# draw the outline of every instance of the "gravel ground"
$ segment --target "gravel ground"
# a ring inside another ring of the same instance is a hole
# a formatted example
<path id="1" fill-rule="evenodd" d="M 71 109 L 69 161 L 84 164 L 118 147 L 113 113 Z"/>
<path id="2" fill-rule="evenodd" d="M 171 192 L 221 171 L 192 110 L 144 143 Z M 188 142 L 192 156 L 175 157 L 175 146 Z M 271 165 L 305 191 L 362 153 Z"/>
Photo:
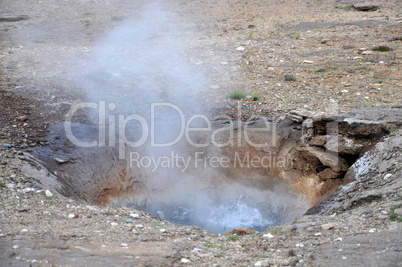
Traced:
<path id="1" fill-rule="evenodd" d="M 402 204 L 400 181 L 401 149 L 380 160 L 357 182 L 347 187 L 332 200 L 328 213 L 302 216 L 289 224 L 269 228 L 262 233 L 240 236 L 218 236 L 196 227 L 183 227 L 160 220 L 140 211 L 91 206 L 78 200 L 65 199 L 54 192 L 52 197 L 46 196 L 45 191 L 20 173 L 25 160 L 22 151 L 29 152 L 36 146 L 46 146 L 47 125 L 63 119 L 71 105 L 88 99 L 88 92 L 75 84 L 76 65 L 96 52 L 98 40 L 125 20 L 136 19 L 142 14 L 144 1 L 1 1 L 0 6 L 0 144 L 0 266 L 60 266 L 131 265 L 140 266 L 182 265 L 289 266 L 399 266 L 401 261 L 402 224 L 389 218 L 394 212 L 390 208 Z M 354 1 L 227 1 L 164 2 L 163 7 L 176 16 L 173 35 L 175 44 L 185 44 L 188 64 L 205 73 L 207 85 L 197 99 L 210 115 L 224 115 L 246 119 L 255 114 L 267 115 L 280 114 L 296 110 L 298 114 L 317 115 L 338 113 L 360 107 L 401 104 L 401 24 L 402 6 L 398 0 L 370 2 Z M 378 11 L 362 12 L 349 8 L 351 4 L 358 5 L 374 4 L 381 6 Z M 243 92 L 247 97 L 240 101 L 230 99 L 228 95 L 236 90 Z M 400 140 L 400 129 L 385 140 Z M 4 20 L 26 14 L 28 19 L 13 21 Z M 251 98 L 252 93 L 258 93 L 259 99 L 254 102 Z M 238 115 L 237 106 L 247 107 Z"/>

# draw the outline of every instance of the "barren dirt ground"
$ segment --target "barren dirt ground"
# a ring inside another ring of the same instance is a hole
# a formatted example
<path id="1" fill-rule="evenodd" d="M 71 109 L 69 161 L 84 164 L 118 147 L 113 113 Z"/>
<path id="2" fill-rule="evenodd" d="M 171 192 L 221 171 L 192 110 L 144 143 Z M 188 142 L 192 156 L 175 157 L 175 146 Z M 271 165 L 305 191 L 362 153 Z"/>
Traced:
<path id="1" fill-rule="evenodd" d="M 47 125 L 62 120 L 72 105 L 88 99 L 87 93 L 74 83 L 74 67 L 80 60 L 90 58 L 96 43 L 122 22 L 139 18 L 147 1 L 31 0 L 25 1 L 3 0 L 0 4 L 0 257 L 0 266 L 90 266 L 99 265 L 122 266 L 178 266 L 192 264 L 196 266 L 268 266 L 272 265 L 315 266 L 402 266 L 402 224 L 390 219 L 390 208 L 402 204 L 400 187 L 390 186 L 401 177 L 401 149 L 397 147 L 391 156 L 383 159 L 390 163 L 383 173 L 370 169 L 370 177 L 354 185 L 342 203 L 353 197 L 357 200 L 346 208 L 335 210 L 330 214 L 302 216 L 290 224 L 269 228 L 265 232 L 238 238 L 214 235 L 196 227 L 183 227 L 160 221 L 143 212 L 133 210 L 91 206 L 86 203 L 57 196 L 50 198 L 34 182 L 21 175 L 22 151 L 28 152 L 36 146 L 46 146 Z M 280 116 L 286 112 L 310 116 L 339 113 L 362 107 L 401 105 L 402 93 L 401 69 L 402 5 L 400 0 L 378 1 L 339 0 L 321 1 L 271 0 L 178 1 L 174 0 L 159 5 L 174 15 L 178 31 L 173 34 L 176 44 L 186 44 L 186 60 L 205 74 L 208 86 L 196 97 L 210 116 L 221 115 L 246 119 L 253 115 Z M 377 10 L 365 12 L 356 10 L 350 6 L 379 5 Z M 228 96 L 236 90 L 244 92 L 246 97 L 238 102 Z M 396 131 L 389 138 L 400 138 L 401 132 Z M 372 194 L 359 198 L 368 189 Z M 387 187 L 397 188 L 396 192 L 387 191 Z M 238 115 L 238 106 L 243 107 Z"/>

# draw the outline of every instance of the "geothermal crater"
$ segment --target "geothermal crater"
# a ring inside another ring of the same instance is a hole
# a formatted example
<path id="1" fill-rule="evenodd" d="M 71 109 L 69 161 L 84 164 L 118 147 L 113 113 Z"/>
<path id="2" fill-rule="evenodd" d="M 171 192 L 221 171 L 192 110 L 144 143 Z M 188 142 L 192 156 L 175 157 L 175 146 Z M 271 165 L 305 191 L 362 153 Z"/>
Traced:
<path id="1" fill-rule="evenodd" d="M 222 233 L 240 227 L 261 231 L 272 225 L 285 223 L 303 214 L 310 208 L 326 199 L 340 186 L 353 180 L 353 175 L 347 172 L 349 167 L 366 151 L 394 126 L 395 116 L 402 108 L 378 108 L 375 112 L 381 119 L 369 118 L 371 113 L 363 110 L 330 117 L 309 118 L 288 113 L 280 122 L 271 122 L 266 119 L 245 122 L 220 120 L 212 121 L 210 131 L 194 131 L 189 137 L 195 143 L 189 144 L 187 137 L 170 146 L 163 148 L 151 146 L 149 142 L 138 148 L 126 146 L 122 157 L 119 145 L 106 142 L 104 146 L 96 146 L 88 148 L 73 145 L 65 130 L 66 125 L 62 123 L 51 126 L 48 136 L 50 146 L 36 148 L 33 155 L 25 154 L 27 163 L 22 170 L 47 188 L 54 190 L 65 196 L 73 197 L 98 205 L 125 206 L 146 211 L 161 219 L 184 225 L 197 225 L 214 233 Z M 83 142 L 94 141 L 99 135 L 98 124 L 73 123 L 70 127 L 75 138 Z M 137 125 L 128 125 L 124 137 L 133 141 L 138 129 Z M 201 122 L 197 122 L 198 127 L 205 127 Z"/>

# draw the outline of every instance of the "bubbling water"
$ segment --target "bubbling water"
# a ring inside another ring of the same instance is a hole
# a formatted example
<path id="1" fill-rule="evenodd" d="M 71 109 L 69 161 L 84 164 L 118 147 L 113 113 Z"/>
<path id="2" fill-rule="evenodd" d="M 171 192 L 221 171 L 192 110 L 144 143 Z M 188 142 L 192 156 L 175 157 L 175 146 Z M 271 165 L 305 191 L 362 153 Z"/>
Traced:
<path id="1" fill-rule="evenodd" d="M 171 222 L 184 225 L 195 225 L 216 234 L 221 233 L 221 234 L 239 227 L 254 230 L 261 232 L 270 226 L 280 224 L 283 219 L 284 203 L 271 197 L 262 200 L 261 195 L 255 194 L 244 194 L 227 196 L 223 195 L 219 198 L 206 198 L 204 192 L 200 192 L 198 196 L 193 196 L 192 201 L 164 200 L 160 199 L 143 207 L 135 205 L 129 205 L 129 207 L 143 210 L 157 216 L 158 211 L 162 211 L 166 219 Z"/>

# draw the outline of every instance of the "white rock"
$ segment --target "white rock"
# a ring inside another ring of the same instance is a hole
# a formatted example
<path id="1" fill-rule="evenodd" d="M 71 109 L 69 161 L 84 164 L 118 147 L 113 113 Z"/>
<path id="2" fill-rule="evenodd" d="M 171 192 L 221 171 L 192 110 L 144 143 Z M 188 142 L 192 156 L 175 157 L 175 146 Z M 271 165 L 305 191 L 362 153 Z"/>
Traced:
<path id="1" fill-rule="evenodd" d="M 162 228 L 161 230 L 160 228 L 160 232 L 164 233 L 165 231 L 166 233 L 166 230 Z"/>
<path id="2" fill-rule="evenodd" d="M 345 260 L 348 258 L 346 256 L 342 256 L 342 259 Z"/>
<path id="3" fill-rule="evenodd" d="M 389 173 L 385 175 L 383 179 L 385 180 L 390 178 L 390 177 L 393 175 Z"/>
<path id="4" fill-rule="evenodd" d="M 181 261 L 183 263 L 190 263 L 191 261 L 185 258 L 182 258 Z"/>
<path id="5" fill-rule="evenodd" d="M 373 233 L 376 232 L 376 228 L 373 228 L 369 230 L 369 233 Z"/>
<path id="6" fill-rule="evenodd" d="M 337 238 L 333 240 L 335 241 L 335 242 L 344 240 L 341 238 Z"/>
<path id="7" fill-rule="evenodd" d="M 254 266 L 270 266 L 271 264 L 270 265 L 269 260 L 262 260 L 264 261 L 259 261 L 254 264 Z"/>
<path id="8" fill-rule="evenodd" d="M 139 214 L 130 214 L 130 217 L 137 219 L 140 217 Z"/>
<path id="9" fill-rule="evenodd" d="M 269 238 L 270 239 L 275 238 L 273 237 L 275 236 L 270 233 L 266 234 L 264 234 L 263 237 L 265 238 Z"/>
<path id="10" fill-rule="evenodd" d="M 117 226 L 119 224 L 115 222 L 111 222 L 111 224 L 110 222 L 111 226 Z"/>
<path id="11" fill-rule="evenodd" d="M 237 51 L 243 51 L 246 49 L 244 47 L 240 46 L 241 47 L 237 47 L 236 50 Z"/>
<path id="12" fill-rule="evenodd" d="M 363 50 L 362 55 L 370 55 L 374 52 L 370 51 L 364 51 Z"/>
<path id="13" fill-rule="evenodd" d="M 128 246 L 128 244 L 124 243 L 120 244 L 121 246 L 122 247 L 127 248 Z"/>
<path id="14" fill-rule="evenodd" d="M 325 224 L 321 225 L 321 228 L 324 230 L 329 230 L 333 228 L 335 226 L 333 224 L 327 223 L 329 224 Z"/>
<path id="15" fill-rule="evenodd" d="M 69 218 L 71 219 L 75 217 L 75 214 L 69 214 L 68 217 Z"/>
<path id="16" fill-rule="evenodd" d="M 45 193 L 46 197 L 53 197 L 53 194 L 48 190 L 46 190 Z"/>
<path id="17" fill-rule="evenodd" d="M 28 230 L 27 229 L 23 229 L 20 231 L 24 232 L 28 232 Z"/>
<path id="18" fill-rule="evenodd" d="M 138 224 L 137 226 L 136 224 L 136 228 L 143 228 L 143 225 L 142 224 Z"/>
<path id="19" fill-rule="evenodd" d="M 313 64 L 313 61 L 309 60 L 303 60 L 303 63 L 309 64 Z"/>
<path id="20" fill-rule="evenodd" d="M 350 91 L 346 90 L 343 90 L 340 92 L 344 93 L 348 93 Z"/>
<path id="21" fill-rule="evenodd" d="M 14 249 L 16 249 L 20 247 L 18 245 L 14 245 L 13 248 Z"/>
<path id="22" fill-rule="evenodd" d="M 321 236 L 323 234 L 319 233 L 316 233 L 315 236 Z"/>
<path id="23" fill-rule="evenodd" d="M 379 64 L 384 64 L 386 62 L 382 61 L 379 61 Z"/>

